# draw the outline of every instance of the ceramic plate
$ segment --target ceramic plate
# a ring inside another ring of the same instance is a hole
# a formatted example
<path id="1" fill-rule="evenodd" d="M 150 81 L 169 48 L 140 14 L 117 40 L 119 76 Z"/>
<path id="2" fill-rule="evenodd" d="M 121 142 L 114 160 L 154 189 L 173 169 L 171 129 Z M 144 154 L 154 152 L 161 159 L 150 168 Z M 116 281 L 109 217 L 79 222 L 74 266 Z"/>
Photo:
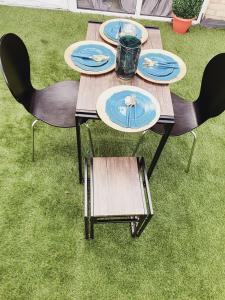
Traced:
<path id="1" fill-rule="evenodd" d="M 140 76 L 149 81 L 157 83 L 166 84 L 172 83 L 176 82 L 180 80 L 185 76 L 186 72 L 186 66 L 182 59 L 176 55 L 170 52 L 160 49 L 151 49 L 149 50 L 145 50 L 141 51 L 138 64 L 137 73 Z M 146 62 L 150 60 L 154 64 L 151 66 L 146 65 Z"/>
<path id="2" fill-rule="evenodd" d="M 146 91 L 140 88 L 133 86 L 127 86 L 123 85 L 119 86 L 113 87 L 103 92 L 100 96 L 97 102 L 97 111 L 99 116 L 105 124 L 117 130 L 125 132 L 140 132 L 145 130 L 153 126 L 158 120 L 160 116 L 160 107 L 159 103 L 153 95 Z M 127 106 L 125 99 L 129 96 L 134 97 L 136 105 L 132 106 Z"/>
<path id="3" fill-rule="evenodd" d="M 118 34 L 120 26 L 125 23 L 129 23 L 133 24 L 136 28 L 136 37 L 140 39 L 143 44 L 148 38 L 148 33 L 145 27 L 139 23 L 128 19 L 111 19 L 113 20 L 109 20 L 101 24 L 99 31 L 102 38 L 108 42 L 114 45 L 117 45 L 118 43 Z"/>
<path id="4" fill-rule="evenodd" d="M 107 73 L 115 68 L 116 55 L 116 51 L 110 46 L 104 43 L 95 41 L 84 41 L 78 42 L 73 44 L 66 49 L 64 56 L 66 63 L 73 69 L 81 73 L 95 75 Z M 90 57 L 94 55 L 98 55 L 99 54 L 105 55 L 109 57 L 109 59 L 105 61 L 97 62 L 91 59 L 85 57 Z"/>

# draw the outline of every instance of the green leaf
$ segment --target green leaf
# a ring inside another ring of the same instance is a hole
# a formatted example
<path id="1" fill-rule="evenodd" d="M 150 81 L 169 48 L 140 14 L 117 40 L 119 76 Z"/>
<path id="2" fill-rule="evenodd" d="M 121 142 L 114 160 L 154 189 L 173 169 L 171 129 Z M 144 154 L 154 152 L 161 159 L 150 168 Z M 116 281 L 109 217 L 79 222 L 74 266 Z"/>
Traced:
<path id="1" fill-rule="evenodd" d="M 186 19 L 191 19 L 197 17 L 201 9 L 201 8 L 203 1 L 204 0 L 173 0 L 172 8 L 174 13 L 177 17 L 180 17 Z"/>

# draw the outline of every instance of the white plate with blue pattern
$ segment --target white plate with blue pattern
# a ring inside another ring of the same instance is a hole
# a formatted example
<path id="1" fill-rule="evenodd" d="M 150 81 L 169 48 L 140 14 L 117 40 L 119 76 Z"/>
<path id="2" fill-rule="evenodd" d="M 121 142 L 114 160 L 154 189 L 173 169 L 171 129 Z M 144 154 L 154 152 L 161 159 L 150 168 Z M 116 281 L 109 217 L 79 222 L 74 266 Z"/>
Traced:
<path id="1" fill-rule="evenodd" d="M 108 42 L 114 45 L 118 45 L 119 34 L 120 28 L 125 24 L 129 24 L 129 23 L 135 26 L 136 30 L 136 37 L 141 40 L 142 44 L 148 39 L 148 32 L 145 27 L 141 24 L 132 20 L 126 19 L 122 19 L 118 18 L 116 19 L 112 19 L 102 23 L 99 29 L 99 32 L 102 38 Z"/>
<path id="2" fill-rule="evenodd" d="M 139 58 L 137 70 L 137 74 L 143 78 L 149 81 L 160 84 L 168 84 L 176 82 L 182 79 L 186 74 L 186 66 L 184 62 L 181 58 L 174 54 L 168 51 L 160 49 L 150 49 L 146 50 L 142 50 Z"/>
<path id="3" fill-rule="evenodd" d="M 94 41 L 90 41 L 86 40 L 88 41 L 83 41 L 75 43 L 69 46 L 64 53 L 64 57 L 67 64 L 73 69 L 81 73 L 92 75 L 97 75 L 107 73 L 111 71 L 115 68 L 116 56 L 116 50 L 108 44 L 102 42 Z M 90 58 L 96 55 L 103 55 L 108 58 L 104 61 L 95 61 Z"/>
<path id="4" fill-rule="evenodd" d="M 108 89 L 101 94 L 98 99 L 96 107 L 98 115 L 102 120 L 105 123 L 109 126 L 117 130 L 125 132 L 140 132 L 146 130 L 154 125 L 158 120 L 160 116 L 160 106 L 158 100 L 150 93 L 145 90 L 138 87 L 132 86 L 120 85 Z M 128 97 L 133 97 L 135 100 L 135 105 L 131 106 L 128 106 L 126 101 Z"/>

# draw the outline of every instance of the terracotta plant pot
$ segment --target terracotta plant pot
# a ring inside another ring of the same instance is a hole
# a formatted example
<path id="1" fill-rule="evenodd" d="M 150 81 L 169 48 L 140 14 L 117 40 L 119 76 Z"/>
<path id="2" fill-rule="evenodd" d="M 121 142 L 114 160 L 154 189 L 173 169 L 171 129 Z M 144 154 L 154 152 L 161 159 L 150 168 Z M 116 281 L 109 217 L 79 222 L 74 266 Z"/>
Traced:
<path id="1" fill-rule="evenodd" d="M 192 19 L 185 19 L 178 17 L 175 15 L 173 15 L 173 31 L 177 33 L 182 34 L 186 33 L 192 24 Z"/>

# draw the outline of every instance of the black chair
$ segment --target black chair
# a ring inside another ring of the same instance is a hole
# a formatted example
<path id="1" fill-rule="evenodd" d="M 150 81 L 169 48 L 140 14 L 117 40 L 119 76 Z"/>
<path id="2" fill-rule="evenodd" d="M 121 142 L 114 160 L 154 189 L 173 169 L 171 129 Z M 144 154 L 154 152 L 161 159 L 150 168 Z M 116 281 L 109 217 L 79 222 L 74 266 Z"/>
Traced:
<path id="1" fill-rule="evenodd" d="M 5 80 L 11 93 L 18 102 L 23 105 L 28 112 L 37 118 L 32 124 L 32 143 L 33 149 L 32 158 L 34 161 L 34 126 L 39 120 L 56 127 L 67 128 L 75 127 L 75 118 L 76 104 L 79 85 L 79 81 L 65 81 L 54 84 L 42 90 L 35 89 L 32 85 L 30 77 L 30 65 L 29 56 L 26 47 L 21 39 L 16 34 L 9 33 L 2 36 L 0 40 L 0 60 L 2 72 Z"/>
<path id="2" fill-rule="evenodd" d="M 179 136 L 190 132 L 193 136 L 193 142 L 190 155 L 187 166 L 186 172 L 189 172 L 190 166 L 194 151 L 196 143 L 196 134 L 193 130 L 202 124 L 209 119 L 217 116 L 221 114 L 225 109 L 225 53 L 221 53 L 212 58 L 209 62 L 206 67 L 203 75 L 201 87 L 200 94 L 197 100 L 193 102 L 186 101 L 180 97 L 175 94 L 171 94 L 172 98 L 175 117 L 175 123 L 171 132 L 170 136 Z M 157 124 L 150 129 L 156 133 L 163 134 L 163 129 L 161 125 Z M 136 152 L 140 142 L 139 143 L 135 151 Z"/>
<path id="3" fill-rule="evenodd" d="M 195 102 L 186 101 L 180 97 L 172 93 L 172 98 L 174 110 L 175 118 L 175 124 L 171 132 L 171 136 L 179 136 L 189 132 L 192 133 L 193 137 L 194 137 L 190 155 L 187 166 L 186 172 L 189 172 L 190 166 L 192 159 L 196 143 L 196 134 L 193 130 L 205 122 L 209 119 L 217 116 L 221 114 L 225 109 L 225 53 L 221 53 L 212 58 L 207 65 L 204 71 L 201 86 L 200 93 L 198 98 Z M 150 129 L 157 133 L 162 133 L 160 126 L 157 125 Z"/>

